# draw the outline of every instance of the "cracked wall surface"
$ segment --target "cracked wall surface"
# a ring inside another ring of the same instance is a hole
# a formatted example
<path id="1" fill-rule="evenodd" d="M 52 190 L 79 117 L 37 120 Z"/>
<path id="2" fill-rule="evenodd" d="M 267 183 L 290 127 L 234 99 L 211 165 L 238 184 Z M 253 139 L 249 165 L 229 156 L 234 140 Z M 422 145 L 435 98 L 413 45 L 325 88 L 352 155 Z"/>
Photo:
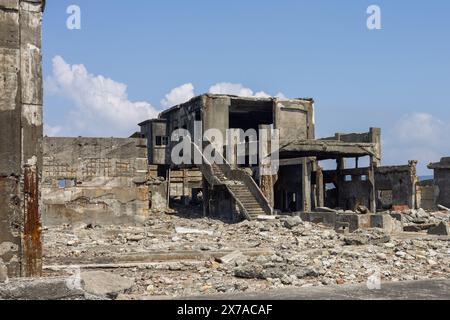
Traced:
<path id="1" fill-rule="evenodd" d="M 43 4 L 41 0 L 0 0 L 0 7 L 0 249 L 0 268 L 7 269 L 8 277 L 25 276 L 37 276 L 41 274 L 42 265 L 41 258 L 42 253 L 41 240 L 39 180 L 42 166 L 42 110 L 43 100 L 41 44 L 41 27 Z"/>
<path id="2" fill-rule="evenodd" d="M 44 165 L 42 191 L 44 208 L 43 223 L 47 225 L 74 224 L 78 223 L 97 224 L 125 224 L 145 221 L 149 213 L 149 205 L 148 168 L 146 139 L 84 138 L 46 138 L 44 140 Z"/>

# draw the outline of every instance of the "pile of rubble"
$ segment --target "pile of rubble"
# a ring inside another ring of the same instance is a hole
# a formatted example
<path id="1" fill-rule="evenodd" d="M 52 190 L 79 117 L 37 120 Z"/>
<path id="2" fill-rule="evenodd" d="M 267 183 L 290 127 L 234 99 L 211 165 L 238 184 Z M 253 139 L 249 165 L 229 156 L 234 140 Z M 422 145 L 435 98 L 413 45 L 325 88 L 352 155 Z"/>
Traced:
<path id="1" fill-rule="evenodd" d="M 450 222 L 450 211 L 446 210 L 435 212 L 428 212 L 422 209 L 414 210 L 405 210 L 401 212 L 403 214 L 404 222 L 404 230 L 408 232 L 418 232 L 427 231 L 429 234 L 446 236 L 450 235 L 449 220 Z"/>
<path id="2" fill-rule="evenodd" d="M 366 283 L 373 276 L 381 281 L 400 281 L 450 277 L 450 246 L 449 237 L 432 236 L 425 233 L 410 233 L 390 235 L 379 229 L 362 230 L 349 234 L 339 234 L 327 227 L 302 221 L 299 217 L 264 218 L 260 221 L 247 221 L 235 224 L 230 224 L 197 216 L 184 217 L 175 215 L 157 214 L 144 226 L 129 227 L 113 226 L 66 226 L 44 230 L 45 268 L 46 276 L 72 276 L 75 272 L 86 271 L 101 270 L 134 280 L 132 289 L 117 296 L 121 299 L 140 299 L 160 297 L 175 297 L 222 293 L 255 292 L 292 286 L 300 287 Z"/>

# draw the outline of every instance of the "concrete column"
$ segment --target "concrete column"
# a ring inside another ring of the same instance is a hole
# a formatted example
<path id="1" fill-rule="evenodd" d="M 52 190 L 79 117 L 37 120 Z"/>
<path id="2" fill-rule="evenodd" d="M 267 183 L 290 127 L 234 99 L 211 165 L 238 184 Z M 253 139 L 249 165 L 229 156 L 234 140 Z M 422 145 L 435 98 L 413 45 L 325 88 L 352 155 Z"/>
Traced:
<path id="1" fill-rule="evenodd" d="M 376 207 L 376 201 L 377 197 L 376 196 L 375 175 L 375 163 L 377 163 L 372 156 L 370 159 L 370 165 L 368 179 L 370 186 L 369 202 L 370 208 L 369 208 L 372 213 L 376 213 L 377 208 Z"/>
<path id="2" fill-rule="evenodd" d="M 305 212 L 309 212 L 312 210 L 311 201 L 311 163 L 309 159 L 307 158 L 303 158 L 302 161 L 302 185 L 303 211 Z"/>
<path id="3" fill-rule="evenodd" d="M 321 167 L 317 165 L 316 174 L 316 196 L 317 206 L 320 207 L 324 207 L 325 205 L 325 197 L 324 193 L 325 191 L 324 182 L 323 171 Z"/>
<path id="4" fill-rule="evenodd" d="M 202 182 L 202 186 L 203 204 L 203 216 L 205 217 L 210 216 L 210 211 L 209 204 L 211 195 L 210 192 L 210 187 L 208 182 L 203 176 Z"/>
<path id="5" fill-rule="evenodd" d="M 342 195 L 344 186 L 345 176 L 344 176 L 342 171 L 346 169 L 346 163 L 345 158 L 339 158 L 336 160 L 337 164 L 337 190 L 338 196 L 337 194 L 338 202 L 338 206 L 345 209 L 346 205 L 345 200 Z"/>
<path id="6" fill-rule="evenodd" d="M 263 148 L 265 154 L 260 154 L 259 158 L 260 174 L 259 173 L 260 178 L 259 185 L 260 183 L 260 188 L 265 197 L 272 208 L 274 207 L 275 197 L 274 191 L 274 187 L 278 178 L 278 175 L 267 174 L 271 173 L 272 161 L 267 161 L 263 162 L 261 158 L 271 154 L 273 150 L 272 149 L 272 136 L 269 134 L 266 135 L 264 134 L 259 137 L 261 143 L 263 143 L 262 139 L 266 139 L 267 149 Z M 273 129 L 273 125 L 260 125 L 259 128 L 260 132 L 263 132 L 260 130 L 267 130 L 267 132 L 271 132 Z"/>
<path id="7" fill-rule="evenodd" d="M 5 266 L 9 277 L 32 276 L 40 276 L 42 272 L 42 255 L 39 184 L 42 167 L 42 112 L 43 98 L 41 44 L 41 24 L 43 5 L 42 0 L 5 0 L 0 4 L 0 268 Z"/>

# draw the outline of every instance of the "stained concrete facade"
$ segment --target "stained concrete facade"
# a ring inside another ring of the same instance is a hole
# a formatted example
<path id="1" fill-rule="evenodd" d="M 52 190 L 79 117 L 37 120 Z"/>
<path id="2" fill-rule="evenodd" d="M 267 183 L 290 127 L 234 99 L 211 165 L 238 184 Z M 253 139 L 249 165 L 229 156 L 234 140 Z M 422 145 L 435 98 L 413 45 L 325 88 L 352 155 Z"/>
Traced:
<path id="1" fill-rule="evenodd" d="M 44 6 L 41 0 L 1 0 L 0 5 L 0 267 L 6 267 L 9 277 L 26 276 L 39 276 L 42 271 L 42 260 L 40 213 L 39 204 L 40 200 L 39 183 L 42 166 L 42 115 L 43 95 L 41 57 L 41 23 Z"/>
<path id="2" fill-rule="evenodd" d="M 44 166 L 42 186 L 42 195 L 45 212 L 43 216 L 43 223 L 47 225 L 74 224 L 78 223 L 97 224 L 130 224 L 144 221 L 148 218 L 150 201 L 148 167 L 146 139 L 87 138 L 46 138 L 44 140 Z M 158 191 L 155 183 L 152 187 L 154 197 Z M 156 197 L 153 201 L 158 202 Z"/>

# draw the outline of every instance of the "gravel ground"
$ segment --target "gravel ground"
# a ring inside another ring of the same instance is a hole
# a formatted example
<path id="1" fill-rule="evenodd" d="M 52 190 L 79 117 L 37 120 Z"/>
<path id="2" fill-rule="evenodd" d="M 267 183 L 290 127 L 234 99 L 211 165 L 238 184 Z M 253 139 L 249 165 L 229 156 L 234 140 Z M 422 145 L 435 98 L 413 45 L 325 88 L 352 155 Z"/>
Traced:
<path id="1" fill-rule="evenodd" d="M 187 215 L 156 214 L 145 226 L 127 227 L 86 225 L 53 227 L 44 229 L 44 259 L 46 276 L 67 275 L 75 272 L 76 268 L 56 267 L 67 265 L 105 264 L 102 266 L 91 266 L 82 270 L 101 270 L 134 279 L 135 284 L 131 291 L 118 297 L 124 299 L 136 299 L 195 296 L 207 294 L 258 292 L 281 288 L 357 284 L 377 285 L 378 281 L 389 282 L 432 279 L 450 279 L 450 237 L 427 236 L 426 232 L 389 235 L 378 229 L 359 231 L 352 234 L 338 234 L 332 229 L 302 221 L 298 218 L 286 217 L 271 221 L 255 221 L 230 224 L 193 215 Z M 220 257 L 233 252 L 233 260 L 226 262 L 220 261 Z"/>

